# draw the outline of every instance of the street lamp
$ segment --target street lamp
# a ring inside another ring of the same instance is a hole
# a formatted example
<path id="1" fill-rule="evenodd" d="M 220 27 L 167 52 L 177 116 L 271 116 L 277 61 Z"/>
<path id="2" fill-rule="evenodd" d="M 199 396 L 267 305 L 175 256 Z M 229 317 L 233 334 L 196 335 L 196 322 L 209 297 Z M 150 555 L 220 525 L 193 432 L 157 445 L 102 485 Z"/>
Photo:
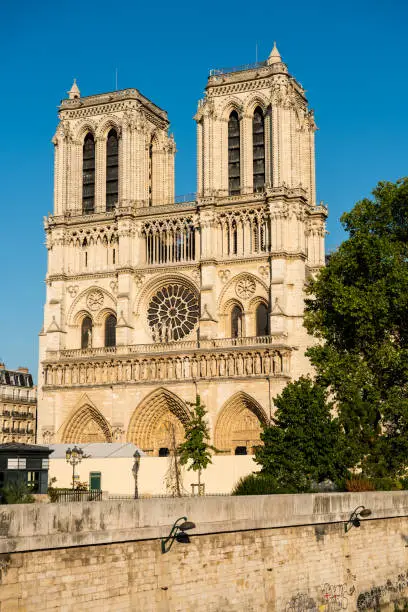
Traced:
<path id="1" fill-rule="evenodd" d="M 66 460 L 72 467 L 72 488 L 75 489 L 75 467 L 81 462 L 84 457 L 84 453 L 82 449 L 76 446 L 72 448 L 67 448 L 66 453 Z"/>
<path id="2" fill-rule="evenodd" d="M 161 539 L 161 550 L 162 554 L 166 553 L 170 550 L 175 539 L 180 543 L 190 543 L 190 539 L 186 531 L 193 529 L 196 527 L 195 523 L 187 520 L 187 517 L 181 517 L 176 520 L 172 528 L 168 537 Z M 184 521 L 180 524 L 179 521 Z"/>
<path id="3" fill-rule="evenodd" d="M 359 528 L 361 523 L 360 518 L 365 518 L 371 515 L 372 511 L 364 506 L 360 505 L 353 510 L 347 523 L 345 523 L 344 527 L 346 534 L 353 526 Z"/>

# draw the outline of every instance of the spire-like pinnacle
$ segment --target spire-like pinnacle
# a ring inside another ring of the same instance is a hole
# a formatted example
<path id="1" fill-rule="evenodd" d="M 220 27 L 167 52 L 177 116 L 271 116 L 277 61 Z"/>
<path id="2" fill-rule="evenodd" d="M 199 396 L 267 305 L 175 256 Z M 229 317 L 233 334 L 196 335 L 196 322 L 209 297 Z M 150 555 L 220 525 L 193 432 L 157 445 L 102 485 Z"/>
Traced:
<path id="1" fill-rule="evenodd" d="M 76 82 L 76 78 L 74 78 L 73 84 L 71 88 L 67 93 L 68 93 L 69 99 L 73 99 L 80 98 L 80 91 Z"/>
<path id="2" fill-rule="evenodd" d="M 282 62 L 282 59 L 277 48 L 276 43 L 274 40 L 274 45 L 272 50 L 269 56 L 267 61 L 268 65 L 269 65 Z"/>

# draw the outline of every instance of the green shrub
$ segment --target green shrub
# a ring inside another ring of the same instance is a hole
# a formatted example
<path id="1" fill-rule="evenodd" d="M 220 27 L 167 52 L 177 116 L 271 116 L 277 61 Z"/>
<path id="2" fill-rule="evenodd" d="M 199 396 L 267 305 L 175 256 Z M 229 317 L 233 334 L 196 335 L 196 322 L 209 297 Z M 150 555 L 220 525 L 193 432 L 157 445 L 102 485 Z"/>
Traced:
<path id="1" fill-rule="evenodd" d="M 292 493 L 296 493 L 297 491 L 293 489 L 280 487 L 274 477 L 269 474 L 260 473 L 258 474 L 251 474 L 240 479 L 235 486 L 232 492 L 232 495 L 260 495 L 273 494 Z"/>
<path id="2" fill-rule="evenodd" d="M 2 493 L 3 498 L 6 504 L 18 504 L 33 503 L 35 499 L 31 493 L 23 479 L 19 479 L 15 481 L 9 481 L 3 486 Z"/>

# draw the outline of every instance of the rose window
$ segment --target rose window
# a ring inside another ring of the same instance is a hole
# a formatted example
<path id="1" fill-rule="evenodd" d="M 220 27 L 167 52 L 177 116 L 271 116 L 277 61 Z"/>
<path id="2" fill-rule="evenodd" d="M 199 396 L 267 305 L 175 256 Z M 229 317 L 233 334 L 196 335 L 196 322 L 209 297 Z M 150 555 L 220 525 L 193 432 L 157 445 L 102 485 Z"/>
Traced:
<path id="1" fill-rule="evenodd" d="M 199 313 L 199 309 L 197 296 L 189 289 L 179 284 L 171 284 L 160 289 L 152 298 L 149 304 L 147 317 L 149 325 L 152 331 L 153 340 L 156 342 L 163 342 L 176 341 L 188 335 L 193 329 L 198 321 Z"/>

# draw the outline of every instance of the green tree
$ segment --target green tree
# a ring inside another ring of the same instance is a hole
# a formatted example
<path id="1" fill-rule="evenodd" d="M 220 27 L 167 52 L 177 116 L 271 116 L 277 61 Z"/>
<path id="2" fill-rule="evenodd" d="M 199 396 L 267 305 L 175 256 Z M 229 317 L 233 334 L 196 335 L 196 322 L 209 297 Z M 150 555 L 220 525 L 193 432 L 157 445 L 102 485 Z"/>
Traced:
<path id="1" fill-rule="evenodd" d="M 316 370 L 318 383 L 330 389 L 340 420 L 348 439 L 351 453 L 366 474 L 374 476 L 396 476 L 404 472 L 408 465 L 408 177 L 395 183 L 383 182 L 373 191 L 373 199 L 363 199 L 348 213 L 343 214 L 341 221 L 349 237 L 329 258 L 327 265 L 307 288 L 310 295 L 306 305 L 305 324 L 309 332 L 322 341 L 307 352 Z"/>
<path id="2" fill-rule="evenodd" d="M 185 441 L 179 445 L 178 451 L 181 465 L 188 465 L 187 470 L 198 471 L 198 484 L 200 493 L 201 477 L 201 473 L 211 462 L 211 451 L 216 451 L 215 447 L 209 444 L 210 435 L 206 418 L 207 411 L 201 401 L 199 395 L 196 395 L 196 403 L 186 402 L 189 407 L 190 419 L 185 428 Z"/>
<path id="3" fill-rule="evenodd" d="M 268 474 L 275 478 L 278 487 L 283 488 L 287 492 L 308 491 L 313 481 L 317 483 L 325 479 L 338 480 L 346 475 L 346 466 L 351 464 L 346 447 L 346 441 L 338 419 L 332 416 L 333 405 L 327 400 L 326 390 L 308 378 L 303 377 L 287 385 L 282 392 L 274 401 L 277 409 L 273 419 L 273 425 L 266 427 L 261 435 L 263 445 L 256 448 L 254 460 L 262 466 L 262 473 Z"/>

